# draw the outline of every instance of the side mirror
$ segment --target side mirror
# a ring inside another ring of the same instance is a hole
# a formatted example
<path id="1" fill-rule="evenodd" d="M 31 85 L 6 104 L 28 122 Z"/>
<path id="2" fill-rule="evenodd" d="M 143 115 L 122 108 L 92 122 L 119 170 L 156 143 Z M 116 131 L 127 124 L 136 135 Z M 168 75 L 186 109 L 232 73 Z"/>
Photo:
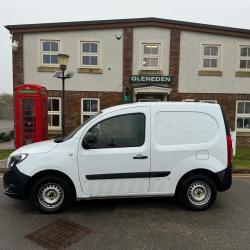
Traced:
<path id="1" fill-rule="evenodd" d="M 85 136 L 84 137 L 83 142 L 83 146 L 85 146 L 85 148 L 88 148 L 96 144 L 97 142 L 97 137 L 93 134 L 91 132 L 87 132 Z"/>

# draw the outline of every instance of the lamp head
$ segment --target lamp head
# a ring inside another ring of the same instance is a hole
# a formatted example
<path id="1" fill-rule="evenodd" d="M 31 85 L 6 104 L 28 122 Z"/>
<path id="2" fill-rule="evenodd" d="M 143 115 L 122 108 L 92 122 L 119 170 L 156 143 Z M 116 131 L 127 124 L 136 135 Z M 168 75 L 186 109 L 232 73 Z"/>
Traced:
<path id="1" fill-rule="evenodd" d="M 60 68 L 65 68 L 65 70 L 68 64 L 69 59 L 69 55 L 65 54 L 58 54 L 58 56 Z"/>

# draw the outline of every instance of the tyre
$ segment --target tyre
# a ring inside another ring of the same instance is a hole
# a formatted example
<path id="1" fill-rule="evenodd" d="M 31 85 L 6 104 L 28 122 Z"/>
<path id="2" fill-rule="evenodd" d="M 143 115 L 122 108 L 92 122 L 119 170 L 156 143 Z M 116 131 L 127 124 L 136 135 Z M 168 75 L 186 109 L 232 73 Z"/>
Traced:
<path id="1" fill-rule="evenodd" d="M 55 213 L 61 211 L 66 208 L 70 206 L 72 202 L 72 197 L 73 197 L 71 188 L 68 182 L 64 179 L 60 177 L 56 176 L 45 176 L 35 182 L 31 188 L 30 201 L 35 208 L 44 213 Z"/>
<path id="2" fill-rule="evenodd" d="M 183 180 L 177 192 L 178 192 L 178 197 L 180 202 L 182 206 L 188 209 L 193 210 L 200 211 L 205 210 L 211 206 L 215 201 L 217 196 L 217 191 L 216 186 L 213 180 L 208 176 L 201 174 L 197 174 L 195 175 L 189 176 Z"/>

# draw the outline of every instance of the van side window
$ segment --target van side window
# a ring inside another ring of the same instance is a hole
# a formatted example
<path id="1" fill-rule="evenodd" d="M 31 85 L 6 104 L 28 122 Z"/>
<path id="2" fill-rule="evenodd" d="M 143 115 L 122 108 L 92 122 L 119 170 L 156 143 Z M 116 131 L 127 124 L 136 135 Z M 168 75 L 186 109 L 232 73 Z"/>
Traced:
<path id="1" fill-rule="evenodd" d="M 141 113 L 136 113 L 132 114 L 121 115 L 104 120 L 94 126 L 88 131 L 96 136 L 97 140 L 96 144 L 90 147 L 91 149 L 108 148 L 136 147 L 143 146 L 145 139 L 145 115 Z"/>

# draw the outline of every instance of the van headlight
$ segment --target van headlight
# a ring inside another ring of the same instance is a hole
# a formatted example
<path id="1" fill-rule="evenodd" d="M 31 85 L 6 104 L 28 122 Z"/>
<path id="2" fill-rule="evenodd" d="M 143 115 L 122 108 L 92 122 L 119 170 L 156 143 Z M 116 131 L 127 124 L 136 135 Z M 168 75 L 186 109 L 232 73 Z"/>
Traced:
<path id="1" fill-rule="evenodd" d="M 17 164 L 21 162 L 25 159 L 27 158 L 28 154 L 26 153 L 22 153 L 20 154 L 14 155 L 9 158 L 8 164 L 8 168 L 12 167 L 16 164 Z"/>

